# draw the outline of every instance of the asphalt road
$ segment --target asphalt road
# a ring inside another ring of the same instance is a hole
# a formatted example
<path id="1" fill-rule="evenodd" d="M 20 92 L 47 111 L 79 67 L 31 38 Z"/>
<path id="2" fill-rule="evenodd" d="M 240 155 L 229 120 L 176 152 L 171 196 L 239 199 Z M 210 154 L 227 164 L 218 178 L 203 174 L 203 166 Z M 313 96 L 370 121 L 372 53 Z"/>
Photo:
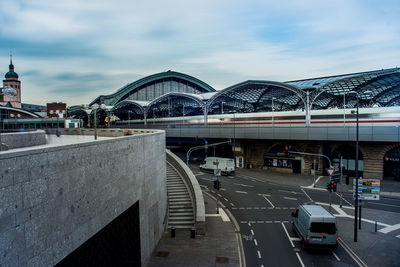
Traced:
<path id="1" fill-rule="evenodd" d="M 300 204 L 311 201 L 329 203 L 329 192 L 303 189 L 299 187 L 281 185 L 257 180 L 257 178 L 246 175 L 225 176 L 219 177 L 222 187 L 220 191 L 213 189 L 213 174 L 201 172 L 197 169 L 192 169 L 203 188 L 222 202 L 231 212 L 240 226 L 245 253 L 247 266 L 350 266 L 357 265 L 348 253 L 340 246 L 335 251 L 325 250 L 304 250 L 299 238 L 291 230 L 291 213 Z M 338 197 L 331 193 L 332 201 L 338 203 Z"/>

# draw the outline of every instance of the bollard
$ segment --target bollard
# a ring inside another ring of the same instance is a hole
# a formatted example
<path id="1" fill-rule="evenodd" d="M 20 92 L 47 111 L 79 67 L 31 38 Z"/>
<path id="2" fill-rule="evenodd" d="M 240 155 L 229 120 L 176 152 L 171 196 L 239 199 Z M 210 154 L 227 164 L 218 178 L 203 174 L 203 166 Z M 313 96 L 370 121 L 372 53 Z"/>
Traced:
<path id="1" fill-rule="evenodd" d="M 191 228 L 191 232 L 190 236 L 191 238 L 195 238 L 195 227 L 193 227 Z"/>
<path id="2" fill-rule="evenodd" d="M 375 234 L 377 231 L 377 221 L 375 221 Z"/>
<path id="3" fill-rule="evenodd" d="M 171 237 L 174 238 L 175 236 L 175 229 L 176 231 L 175 227 L 171 227 Z"/>

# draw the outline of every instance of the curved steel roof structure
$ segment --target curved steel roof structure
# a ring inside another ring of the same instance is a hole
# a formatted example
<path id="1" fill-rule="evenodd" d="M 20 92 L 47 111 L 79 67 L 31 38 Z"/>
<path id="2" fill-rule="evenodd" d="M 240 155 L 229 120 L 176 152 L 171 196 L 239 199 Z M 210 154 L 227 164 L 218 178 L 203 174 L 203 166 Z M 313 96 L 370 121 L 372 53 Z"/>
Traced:
<path id="1" fill-rule="evenodd" d="M 249 80 L 229 87 L 220 91 L 216 91 L 209 85 L 191 76 L 176 72 L 169 71 L 152 75 L 129 84 L 110 95 L 97 97 L 92 103 L 103 103 L 114 106 L 113 111 L 120 119 L 189 116 L 228 113 L 240 113 L 321 109 L 344 108 L 354 108 L 358 100 L 359 107 L 381 107 L 400 106 L 400 68 L 388 69 L 317 78 L 283 82 Z"/>
<path id="2" fill-rule="evenodd" d="M 235 112 L 245 113 L 254 112 L 266 112 L 278 109 L 279 110 L 297 110 L 305 108 L 305 93 L 297 87 L 284 83 L 269 81 L 246 81 L 230 87 L 229 87 L 217 93 L 208 100 L 207 105 L 208 114 L 217 114 Z"/>
<path id="3" fill-rule="evenodd" d="M 168 71 L 145 77 L 129 84 L 116 91 L 115 93 L 108 95 L 101 95 L 94 100 L 89 105 L 96 103 L 103 103 L 107 105 L 114 105 L 123 100 L 139 100 L 150 101 L 166 93 L 171 92 L 201 93 L 212 92 L 216 90 L 206 83 L 196 78 L 186 74 L 172 71 Z"/>
<path id="4" fill-rule="evenodd" d="M 288 84 L 296 86 L 301 89 L 306 91 L 310 91 L 310 103 L 311 109 L 318 109 L 341 108 L 345 105 L 350 108 L 356 106 L 357 100 L 356 94 L 350 92 L 355 91 L 358 96 L 360 107 L 365 107 L 378 106 L 383 107 L 400 105 L 400 68 L 389 69 L 381 70 L 357 73 L 342 75 L 318 78 L 285 82 Z"/>

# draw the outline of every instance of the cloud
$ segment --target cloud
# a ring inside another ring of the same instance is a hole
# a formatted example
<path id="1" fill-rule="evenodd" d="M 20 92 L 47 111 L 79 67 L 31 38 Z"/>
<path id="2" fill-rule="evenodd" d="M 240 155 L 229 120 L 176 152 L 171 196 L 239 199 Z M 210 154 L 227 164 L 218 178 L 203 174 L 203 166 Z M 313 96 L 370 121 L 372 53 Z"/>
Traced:
<path id="1" fill-rule="evenodd" d="M 250 79 L 257 79 L 282 81 L 394 67 L 400 57 L 400 26 L 398 14 L 400 10 L 398 1 L 350 1 L 340 0 L 331 2 L 310 0 L 300 1 L 242 1 L 234 0 L 214 1 L 210 0 L 198 1 L 173 0 L 169 1 L 139 1 L 117 0 L 111 2 L 90 0 L 86 1 L 16 0 L 0 1 L 0 68 L 4 73 L 8 70 L 9 50 L 13 51 L 15 68 L 23 84 L 23 102 L 43 104 L 43 100 L 57 101 L 61 98 L 70 105 L 90 102 L 100 94 L 109 94 L 128 83 L 148 75 L 171 69 L 192 75 L 219 89 Z"/>

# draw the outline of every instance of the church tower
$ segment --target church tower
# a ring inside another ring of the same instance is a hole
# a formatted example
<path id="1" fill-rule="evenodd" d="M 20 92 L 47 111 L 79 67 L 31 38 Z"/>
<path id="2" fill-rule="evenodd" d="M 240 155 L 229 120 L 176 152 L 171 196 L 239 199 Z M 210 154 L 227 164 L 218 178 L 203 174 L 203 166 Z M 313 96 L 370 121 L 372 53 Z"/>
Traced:
<path id="1" fill-rule="evenodd" d="M 0 105 L 11 105 L 12 107 L 21 108 L 21 82 L 17 79 L 19 78 L 17 73 L 15 72 L 14 71 L 14 66 L 12 62 L 12 55 L 10 55 L 10 61 L 9 70 L 10 71 L 5 74 L 5 80 L 3 80 L 3 87 L 9 86 L 13 88 L 16 92 L 16 96 L 14 97 L 9 97 L 4 95 L 3 100 L 3 102 L 0 102 Z"/>

